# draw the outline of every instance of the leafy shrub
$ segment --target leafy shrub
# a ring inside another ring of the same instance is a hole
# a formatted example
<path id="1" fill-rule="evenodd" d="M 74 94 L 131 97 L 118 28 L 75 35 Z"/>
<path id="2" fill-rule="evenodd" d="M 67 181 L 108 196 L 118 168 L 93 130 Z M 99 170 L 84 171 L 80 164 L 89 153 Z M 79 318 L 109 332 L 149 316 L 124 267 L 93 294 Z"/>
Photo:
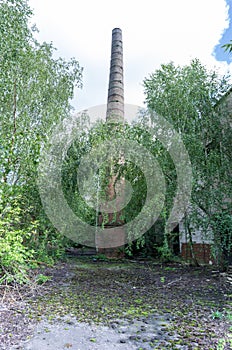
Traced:
<path id="1" fill-rule="evenodd" d="M 21 223 L 22 215 L 22 210 L 19 205 L 21 197 L 19 197 L 12 200 L 11 204 L 8 204 L 4 209 L 1 205 L 3 201 L 0 201 L 0 273 L 1 274 L 0 283 L 16 281 L 22 283 L 26 281 L 28 277 L 27 274 L 28 269 L 30 260 L 32 259 L 34 254 L 34 250 L 29 248 L 24 245 L 24 241 L 31 235 L 36 228 L 37 224 L 36 222 L 32 222 L 31 224 L 26 227 L 22 227 Z"/>

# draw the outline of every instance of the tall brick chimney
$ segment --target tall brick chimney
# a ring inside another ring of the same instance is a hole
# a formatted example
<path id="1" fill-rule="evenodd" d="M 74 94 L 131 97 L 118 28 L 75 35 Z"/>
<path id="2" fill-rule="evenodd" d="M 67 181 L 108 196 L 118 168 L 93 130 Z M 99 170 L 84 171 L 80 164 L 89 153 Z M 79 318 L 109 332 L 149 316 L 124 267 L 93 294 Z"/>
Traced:
<path id="1" fill-rule="evenodd" d="M 112 31 L 112 45 L 111 50 L 110 73 L 109 77 L 108 98 L 107 103 L 106 122 L 120 123 L 124 123 L 124 95 L 123 72 L 123 51 L 122 36 L 122 32 L 120 28 L 114 28 Z M 108 199 L 112 200 L 115 195 L 115 183 L 117 180 L 117 175 L 112 175 L 109 180 L 108 193 Z M 116 223 L 122 222 L 121 220 L 117 218 Z M 112 219 L 109 214 L 109 225 Z M 119 217 L 120 215 L 120 211 L 117 215 Z"/>
<path id="2" fill-rule="evenodd" d="M 124 95 L 123 72 L 123 56 L 122 33 L 121 28 L 114 28 L 112 32 L 112 41 L 111 54 L 110 69 L 108 93 L 106 118 L 106 122 L 111 123 L 124 123 Z M 125 234 L 121 217 L 121 212 L 116 208 L 121 206 L 120 205 L 122 198 L 117 198 L 115 210 L 116 212 L 116 219 L 115 217 L 115 213 L 108 213 L 106 222 L 105 223 L 105 228 L 115 228 L 115 231 L 112 236 L 98 235 L 96 241 L 99 248 L 97 252 L 105 254 L 109 257 L 116 257 L 123 256 L 123 251 L 115 247 L 122 247 L 125 243 Z M 119 180 L 123 186 L 125 180 L 117 179 L 118 175 L 113 173 L 109 178 L 109 182 L 107 190 L 108 200 L 114 200 L 115 194 L 115 183 Z M 100 226 L 104 220 L 100 213 L 99 220 Z"/>
<path id="3" fill-rule="evenodd" d="M 108 98 L 107 103 L 106 122 L 124 122 L 124 94 L 123 71 L 123 51 L 122 36 L 122 32 L 120 28 L 114 28 L 112 32 L 112 44 L 111 51 L 110 74 L 109 79 Z"/>

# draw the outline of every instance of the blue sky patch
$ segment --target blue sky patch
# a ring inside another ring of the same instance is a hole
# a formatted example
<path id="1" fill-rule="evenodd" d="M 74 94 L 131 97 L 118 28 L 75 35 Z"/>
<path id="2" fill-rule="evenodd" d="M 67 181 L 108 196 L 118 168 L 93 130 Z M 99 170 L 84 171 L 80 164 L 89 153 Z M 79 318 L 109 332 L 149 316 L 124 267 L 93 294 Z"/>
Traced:
<path id="1" fill-rule="evenodd" d="M 223 47 L 222 49 L 222 45 L 229 43 L 232 39 L 232 1 L 230 0 L 226 0 L 226 2 L 228 6 L 229 26 L 224 32 L 220 40 L 219 44 L 216 45 L 214 49 L 214 55 L 217 61 L 226 61 L 228 64 L 232 62 L 232 54 L 227 52 L 226 53 Z"/>

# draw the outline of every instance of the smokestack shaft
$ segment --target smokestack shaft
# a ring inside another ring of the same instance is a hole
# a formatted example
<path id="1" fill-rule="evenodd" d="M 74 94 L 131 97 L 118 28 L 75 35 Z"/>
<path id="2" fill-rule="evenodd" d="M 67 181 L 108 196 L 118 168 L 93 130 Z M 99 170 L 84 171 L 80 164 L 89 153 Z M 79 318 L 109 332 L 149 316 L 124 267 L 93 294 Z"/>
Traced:
<path id="1" fill-rule="evenodd" d="M 111 55 L 110 70 L 109 83 L 108 94 L 107 107 L 106 120 L 113 122 L 124 122 L 124 94 L 123 71 L 123 53 L 122 36 L 122 32 L 120 28 L 114 28 L 112 32 L 112 42 Z"/>

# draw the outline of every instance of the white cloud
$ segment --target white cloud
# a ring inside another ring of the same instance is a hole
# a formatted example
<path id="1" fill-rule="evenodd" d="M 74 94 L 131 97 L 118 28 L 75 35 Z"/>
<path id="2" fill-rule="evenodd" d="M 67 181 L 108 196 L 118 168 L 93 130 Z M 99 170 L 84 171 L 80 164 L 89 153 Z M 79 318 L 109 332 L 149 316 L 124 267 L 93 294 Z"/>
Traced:
<path id="1" fill-rule="evenodd" d="M 228 25 L 226 1 L 222 0 L 145 0 L 141 1 L 123 0 L 112 1 L 101 0 L 95 1 L 87 0 L 83 1 L 69 0 L 64 1 L 48 0 L 29 0 L 29 4 L 34 10 L 35 15 L 33 19 L 40 31 L 39 40 L 53 41 L 58 50 L 59 55 L 69 57 L 75 56 L 84 68 L 84 84 L 83 91 L 77 93 L 77 100 L 74 104 L 77 109 L 85 108 L 92 105 L 106 103 L 110 60 L 111 32 L 114 27 L 119 27 L 123 30 L 125 81 L 125 92 L 126 102 L 141 105 L 144 98 L 142 84 L 143 79 L 163 63 L 173 61 L 177 64 L 183 64 L 188 63 L 190 59 L 197 57 L 205 64 L 210 66 L 219 65 L 225 70 L 228 66 L 224 64 L 218 64 L 212 55 L 214 46 L 218 43 L 224 30 Z"/>

